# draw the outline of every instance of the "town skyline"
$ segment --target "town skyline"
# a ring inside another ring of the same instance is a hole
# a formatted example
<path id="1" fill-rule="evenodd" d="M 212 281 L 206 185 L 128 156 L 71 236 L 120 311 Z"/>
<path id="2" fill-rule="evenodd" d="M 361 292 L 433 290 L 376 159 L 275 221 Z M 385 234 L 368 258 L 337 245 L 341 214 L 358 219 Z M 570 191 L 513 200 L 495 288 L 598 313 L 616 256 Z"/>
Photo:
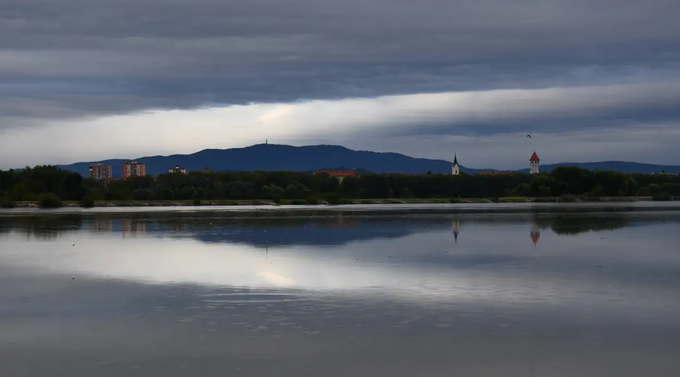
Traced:
<path id="1" fill-rule="evenodd" d="M 132 176 L 142 176 L 146 175 L 146 165 L 137 161 L 121 159 L 123 167 L 123 171 L 122 178 L 125 179 Z M 89 177 L 97 179 L 110 179 L 114 178 L 112 171 L 112 165 L 106 164 L 102 162 L 94 162 L 89 165 Z M 539 174 L 540 159 L 535 150 L 529 159 L 529 174 Z M 462 174 L 461 167 L 457 160 L 457 155 L 454 151 L 454 158 L 451 162 L 452 171 L 451 175 L 458 175 Z M 179 165 L 175 164 L 174 166 L 168 168 L 168 173 L 177 173 L 186 174 L 190 171 Z M 326 170 L 322 169 L 315 172 L 315 174 L 325 172 L 331 175 L 340 175 L 341 171 Z M 481 170 L 489 170 L 489 173 L 498 171 L 495 169 L 478 169 Z M 203 171 L 210 170 L 210 167 L 206 166 Z M 350 175 L 354 175 L 355 171 L 349 171 Z M 269 145 L 267 140 L 264 145 Z M 517 169 L 513 171 L 522 170 L 523 169 Z M 360 166 L 352 169 L 361 168 Z"/>
<path id="2" fill-rule="evenodd" d="M 103 163 L 95 163 L 89 165 L 89 178 L 106 181 L 114 179 L 112 165 L 108 165 Z M 140 177 L 146 175 L 146 164 L 134 161 L 122 162 L 123 168 L 122 179 L 126 179 L 135 176 Z M 350 176 L 356 176 L 356 169 L 349 170 L 316 170 L 313 175 L 322 174 L 326 174 L 337 177 L 341 183 L 344 178 Z M 530 170 L 528 174 L 539 174 L 540 159 L 535 151 L 529 159 Z M 176 165 L 168 169 L 168 174 L 186 174 L 190 171 L 180 165 Z M 461 167 L 458 162 L 455 154 L 452 164 L 452 171 L 451 175 L 456 176 L 461 174 Z M 489 172 L 483 172 L 478 174 L 492 173 L 491 174 L 501 173 L 502 172 L 491 171 Z M 202 170 L 207 171 L 211 169 L 207 167 Z M 426 174 L 432 173 L 428 171 Z"/>
<path id="3" fill-rule="evenodd" d="M 107 160 L 102 160 L 100 161 L 93 161 L 90 165 L 90 170 L 96 169 L 94 175 L 95 176 L 104 176 L 108 177 L 112 176 L 111 171 L 112 165 L 107 165 L 102 162 Z M 152 156 L 145 156 L 133 159 L 120 159 L 123 165 L 123 170 L 127 172 L 125 175 L 129 176 L 134 175 L 144 175 L 142 174 L 131 173 L 134 171 L 133 167 L 131 171 L 130 165 L 145 165 L 142 163 L 136 162 L 136 160 L 147 158 Z M 538 165 L 540 161 L 535 149 L 528 160 L 529 162 L 529 168 L 533 173 L 533 169 L 538 169 Z M 457 175 L 461 173 L 460 166 L 457 160 L 457 153 L 454 151 L 454 158 L 450 161 L 452 165 L 452 175 Z M 187 174 L 187 169 L 176 164 L 168 168 L 168 173 L 180 173 Z M 522 170 L 526 168 L 512 169 L 506 169 L 506 170 L 490 168 L 483 168 L 466 166 L 467 168 L 471 168 L 479 170 L 502 171 L 511 171 Z M 395 152 L 374 152 L 377 153 L 397 153 Z M 412 158 L 418 158 L 420 157 L 403 155 Z M 248 147 L 252 147 L 263 144 L 255 144 Z M 102 168 L 106 173 L 99 172 Z M 265 141 L 264 145 L 269 145 L 269 143 Z M 209 169 L 207 166 L 202 170 Z M 310 146 L 301 146 L 305 148 Z M 231 148 L 235 150 L 240 148 Z M 169 156 L 161 156 L 165 158 Z M 358 169 L 362 167 L 354 167 Z M 445 159 L 443 161 L 449 161 Z"/>
<path id="4" fill-rule="evenodd" d="M 352 150 L 340 146 L 322 145 L 297 147 L 272 144 L 257 144 L 246 148 L 219 150 L 213 149 L 186 155 L 154 156 L 135 159 L 117 159 L 76 163 L 69 165 L 56 165 L 64 169 L 76 171 L 87 177 L 87 167 L 91 171 L 93 165 L 105 163 L 117 171 L 119 165 L 143 161 L 151 163 L 152 176 L 169 172 L 216 171 L 251 171 L 255 170 L 274 171 L 293 171 L 308 172 L 322 170 L 342 170 L 353 169 L 361 172 L 423 174 L 427 172 L 456 175 L 456 163 L 460 163 L 457 173 L 464 172 L 470 174 L 484 174 L 510 172 L 531 172 L 533 168 L 542 171 L 544 166 L 548 172 L 558 166 L 574 166 L 594 170 L 608 170 L 629 173 L 680 173 L 680 165 L 673 166 L 642 164 L 631 162 L 601 162 L 544 164 L 543 155 L 539 156 L 536 150 L 528 157 L 524 156 L 524 166 L 517 169 L 496 169 L 492 167 L 478 168 L 459 161 L 458 155 L 454 153 L 454 160 L 431 160 L 391 153 L 387 154 Z M 122 173 L 119 171 L 112 176 L 120 177 Z M 308 161 L 301 165 L 295 161 Z"/>

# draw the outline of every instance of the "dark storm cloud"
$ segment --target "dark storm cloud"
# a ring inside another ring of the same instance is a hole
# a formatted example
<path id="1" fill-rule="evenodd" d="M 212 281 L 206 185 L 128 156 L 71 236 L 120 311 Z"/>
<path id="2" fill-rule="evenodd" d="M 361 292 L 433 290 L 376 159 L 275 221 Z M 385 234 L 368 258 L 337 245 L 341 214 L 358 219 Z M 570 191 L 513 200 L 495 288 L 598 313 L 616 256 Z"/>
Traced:
<path id="1" fill-rule="evenodd" d="M 647 107 L 635 108 L 618 108 L 607 111 L 553 111 L 547 111 L 518 119 L 514 118 L 506 119 L 470 119 L 457 122 L 438 124 L 421 124 L 415 127 L 392 128 L 392 136 L 437 135 L 486 136 L 519 133 L 558 133 L 565 130 L 572 132 L 587 132 L 594 129 L 621 129 L 629 127 L 638 127 L 645 124 L 665 125 L 666 129 L 677 129 L 680 122 L 680 101 L 674 104 L 651 104 Z M 371 131 L 375 133 L 384 132 L 383 128 Z"/>
<path id="2" fill-rule="evenodd" d="M 288 1 L 264 0 L 246 1 L 77 0 L 0 0 L 0 109 L 4 117 L 52 118 L 127 112 L 149 108 L 184 108 L 206 105 L 362 97 L 423 92 L 486 90 L 500 88 L 527 88 L 663 81 L 680 75 L 680 23 L 675 19 L 680 12 L 680 3 L 674 0 L 655 0 L 640 2 L 615 0 L 538 2 L 530 1 L 509 2 L 497 0 L 460 1 L 430 0 L 415 2 L 403 0 L 347 1 L 338 2 L 303 0 Z"/>

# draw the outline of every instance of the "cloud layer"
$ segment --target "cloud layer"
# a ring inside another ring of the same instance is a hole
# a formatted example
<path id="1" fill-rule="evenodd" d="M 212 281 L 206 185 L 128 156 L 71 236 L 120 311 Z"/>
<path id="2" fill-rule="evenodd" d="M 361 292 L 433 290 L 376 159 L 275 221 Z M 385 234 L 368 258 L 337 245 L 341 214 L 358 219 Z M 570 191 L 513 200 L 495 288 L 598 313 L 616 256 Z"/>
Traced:
<path id="1" fill-rule="evenodd" d="M 428 157 L 447 157 L 452 149 L 466 151 L 468 159 L 503 169 L 504 161 L 535 147 L 557 152 L 566 143 L 572 144 L 572 153 L 557 153 L 549 160 L 620 159 L 673 163 L 680 155 L 663 145 L 677 140 L 680 98 L 680 26 L 676 21 L 680 3 L 670 0 L 639 2 L 612 0 L 538 2 L 534 1 L 504 2 L 499 0 L 457 1 L 431 0 L 415 3 L 403 0 L 349 1 L 339 2 L 299 0 L 214 1 L 0 0 L 0 156 L 0 167 L 40 163 L 193 151 L 207 147 L 243 146 L 271 135 L 289 143 L 336 142 L 361 149 L 390 150 Z M 529 132 L 543 135 L 537 147 L 509 137 Z M 91 150 L 83 141 L 104 138 L 112 141 Z M 481 146 L 495 145 L 493 158 L 482 159 Z M 121 135 L 132 129 L 140 135 L 128 143 Z M 54 135 L 61 134 L 65 144 L 54 144 Z M 627 150 L 645 155 L 620 155 Z"/>

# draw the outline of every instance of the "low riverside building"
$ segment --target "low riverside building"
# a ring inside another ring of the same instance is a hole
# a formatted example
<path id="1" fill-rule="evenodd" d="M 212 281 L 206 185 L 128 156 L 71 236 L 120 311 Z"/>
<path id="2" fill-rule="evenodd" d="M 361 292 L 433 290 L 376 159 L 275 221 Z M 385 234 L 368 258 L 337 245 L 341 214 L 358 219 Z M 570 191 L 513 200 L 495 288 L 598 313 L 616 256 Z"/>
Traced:
<path id="1" fill-rule="evenodd" d="M 489 171 L 487 172 L 481 172 L 477 174 L 482 175 L 509 175 L 518 174 L 515 172 L 507 172 L 493 171 Z"/>
<path id="2" fill-rule="evenodd" d="M 335 177 L 341 182 L 347 177 L 352 176 L 356 176 L 356 171 L 352 170 L 339 171 L 329 170 L 324 170 L 320 171 L 315 171 L 313 175 L 326 174 L 330 176 Z"/>
<path id="3" fill-rule="evenodd" d="M 167 171 L 171 174 L 187 174 L 186 169 L 179 166 L 175 166 L 174 168 L 171 168 Z"/>

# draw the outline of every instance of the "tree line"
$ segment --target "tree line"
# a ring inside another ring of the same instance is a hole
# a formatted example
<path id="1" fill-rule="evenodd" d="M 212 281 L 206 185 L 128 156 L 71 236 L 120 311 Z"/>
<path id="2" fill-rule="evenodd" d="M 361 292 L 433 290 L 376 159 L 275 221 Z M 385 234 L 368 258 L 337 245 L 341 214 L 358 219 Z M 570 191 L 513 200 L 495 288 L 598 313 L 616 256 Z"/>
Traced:
<path id="1" fill-rule="evenodd" d="M 433 174 L 412 175 L 398 174 L 366 174 L 345 178 L 341 181 L 328 175 L 293 172 L 192 172 L 188 174 L 163 174 L 156 177 L 131 177 L 125 180 L 115 180 L 107 183 L 84 177 L 77 173 L 59 169 L 54 166 L 37 166 L 17 171 L 0 171 L 0 199 L 4 206 L 11 206 L 13 202 L 24 201 L 53 202 L 57 206 L 59 201 L 85 201 L 91 203 L 95 201 L 210 200 L 239 200 L 262 199 L 275 201 L 284 199 L 296 203 L 311 203 L 321 200 L 335 202 L 345 199 L 427 198 L 578 197 L 595 198 L 599 197 L 636 196 L 652 197 L 659 200 L 669 200 L 680 195 L 680 176 L 664 174 L 628 174 L 606 171 L 594 171 L 573 167 L 559 167 L 551 172 L 534 175 L 525 174 L 469 175 L 464 174 L 457 176 Z"/>

